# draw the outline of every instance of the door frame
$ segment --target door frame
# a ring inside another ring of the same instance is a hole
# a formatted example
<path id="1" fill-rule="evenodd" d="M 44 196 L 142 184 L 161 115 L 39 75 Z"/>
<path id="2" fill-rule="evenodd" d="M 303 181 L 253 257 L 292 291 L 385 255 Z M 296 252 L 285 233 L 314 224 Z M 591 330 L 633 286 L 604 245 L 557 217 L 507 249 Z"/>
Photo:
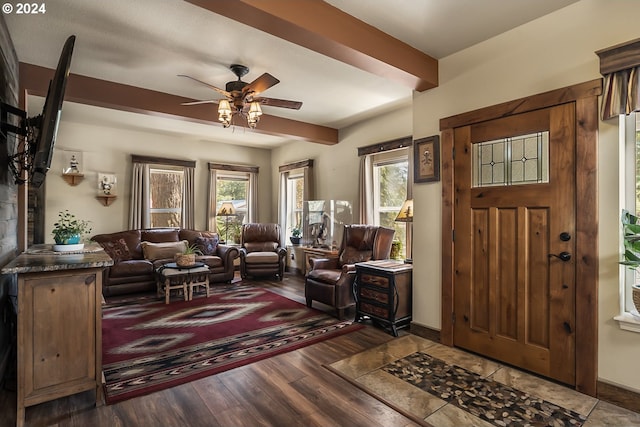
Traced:
<path id="1" fill-rule="evenodd" d="M 455 196 L 453 155 L 454 129 L 485 121 L 568 103 L 575 104 L 576 132 L 576 229 L 575 233 L 576 243 L 575 263 L 576 297 L 575 346 L 576 356 L 576 390 L 596 397 L 598 334 L 598 215 L 597 182 L 598 97 L 602 92 L 602 78 L 590 81 L 440 119 L 442 153 L 441 179 L 442 183 L 442 314 L 440 339 L 443 344 L 453 346 L 454 284 L 454 246 L 453 237 Z"/>

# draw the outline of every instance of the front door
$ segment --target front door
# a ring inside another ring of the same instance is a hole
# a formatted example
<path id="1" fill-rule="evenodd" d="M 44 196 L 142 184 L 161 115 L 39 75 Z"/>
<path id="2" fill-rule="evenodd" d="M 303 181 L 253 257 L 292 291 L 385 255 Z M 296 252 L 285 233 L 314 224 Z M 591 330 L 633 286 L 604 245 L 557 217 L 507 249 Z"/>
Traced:
<path id="1" fill-rule="evenodd" d="M 454 311 L 454 345 L 473 351 L 572 385 L 576 384 L 575 353 L 575 228 L 576 224 L 575 197 L 575 104 L 571 103 L 456 128 L 454 132 Z"/>

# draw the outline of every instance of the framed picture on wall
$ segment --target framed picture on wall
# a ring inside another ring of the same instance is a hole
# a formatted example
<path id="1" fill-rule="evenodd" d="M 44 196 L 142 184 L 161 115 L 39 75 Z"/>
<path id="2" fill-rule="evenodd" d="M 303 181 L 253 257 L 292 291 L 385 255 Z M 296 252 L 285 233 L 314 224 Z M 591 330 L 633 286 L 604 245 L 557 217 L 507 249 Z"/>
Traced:
<path id="1" fill-rule="evenodd" d="M 440 157 L 439 136 L 435 135 L 414 141 L 414 182 L 431 182 L 440 180 Z"/>

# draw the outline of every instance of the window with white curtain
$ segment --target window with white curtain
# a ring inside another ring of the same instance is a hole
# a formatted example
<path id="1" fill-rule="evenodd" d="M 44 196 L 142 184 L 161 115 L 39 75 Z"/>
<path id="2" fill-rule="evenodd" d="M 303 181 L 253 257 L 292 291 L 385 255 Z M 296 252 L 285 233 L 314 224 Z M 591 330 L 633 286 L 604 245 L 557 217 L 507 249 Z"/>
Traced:
<path id="1" fill-rule="evenodd" d="M 170 227 L 193 228 L 195 220 L 195 173 L 196 161 L 183 160 L 135 155 L 131 155 L 132 167 L 131 190 L 131 201 L 129 209 L 129 229 L 163 227 Z"/>
<path id="2" fill-rule="evenodd" d="M 235 215 L 230 217 L 220 216 L 216 216 L 216 228 L 221 235 L 228 239 L 226 244 L 240 244 L 240 233 L 242 224 L 249 222 L 248 215 L 249 185 L 250 175 L 245 172 L 224 171 L 217 174 L 216 181 L 216 212 L 219 212 L 223 202 L 231 202 L 235 209 Z"/>
<path id="3" fill-rule="evenodd" d="M 302 222 L 303 207 L 304 195 L 304 173 L 303 169 L 296 169 L 289 172 L 286 185 L 286 222 L 285 227 L 286 233 L 285 240 L 287 241 L 292 235 L 292 228 L 301 228 Z"/>
<path id="4" fill-rule="evenodd" d="M 215 231 L 229 244 L 240 244 L 240 235 L 242 224 L 257 222 L 257 181 L 259 168 L 255 166 L 237 165 L 214 163 L 209 163 L 209 170 L 210 174 L 209 181 L 208 208 L 208 227 L 210 231 Z M 231 216 L 218 215 L 223 203 L 232 203 L 235 211 Z"/>
<path id="5" fill-rule="evenodd" d="M 384 153 L 373 155 L 372 163 L 373 169 L 372 177 L 373 181 L 372 185 L 374 202 L 373 206 L 374 224 L 394 229 L 395 233 L 394 239 L 401 242 L 400 256 L 406 257 L 406 223 L 394 221 L 407 197 L 407 186 L 409 163 L 409 150 L 405 148 Z"/>
<path id="6" fill-rule="evenodd" d="M 305 201 L 314 200 L 314 190 L 313 167 L 314 161 L 310 159 L 299 161 L 279 166 L 280 178 L 278 197 L 278 223 L 281 225 L 283 242 L 289 242 L 294 228 L 301 228 L 303 220 L 303 206 Z M 304 231 L 300 237 L 305 238 Z"/>

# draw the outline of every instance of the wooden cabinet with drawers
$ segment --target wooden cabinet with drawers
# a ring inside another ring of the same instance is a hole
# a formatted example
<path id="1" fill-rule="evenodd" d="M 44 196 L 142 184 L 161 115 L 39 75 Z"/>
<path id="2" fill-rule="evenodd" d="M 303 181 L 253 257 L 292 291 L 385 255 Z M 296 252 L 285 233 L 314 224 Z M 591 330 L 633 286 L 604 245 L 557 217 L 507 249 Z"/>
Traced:
<path id="1" fill-rule="evenodd" d="M 380 260 L 356 264 L 356 279 L 354 283 L 354 294 L 356 301 L 356 322 L 366 318 L 371 318 L 374 322 L 390 329 L 394 336 L 398 336 L 397 329 L 408 326 L 412 316 L 412 265 L 392 260 Z"/>

